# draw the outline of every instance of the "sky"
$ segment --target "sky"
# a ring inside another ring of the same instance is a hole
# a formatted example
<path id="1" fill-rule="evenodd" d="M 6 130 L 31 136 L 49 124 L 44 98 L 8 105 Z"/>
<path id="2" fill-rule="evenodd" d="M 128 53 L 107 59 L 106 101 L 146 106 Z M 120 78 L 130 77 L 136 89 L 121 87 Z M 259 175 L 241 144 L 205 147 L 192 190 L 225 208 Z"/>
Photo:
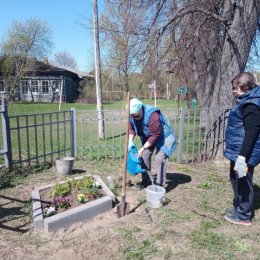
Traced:
<path id="1" fill-rule="evenodd" d="M 92 18 L 92 14 L 93 10 L 92 5 L 92 0 L 0 0 L 0 10 L 1 14 L 0 19 L 0 41 L 7 32 L 7 31 L 11 26 L 13 21 L 17 20 L 23 22 L 32 17 L 36 18 L 42 21 L 47 22 L 53 34 L 54 47 L 51 54 L 48 58 L 52 60 L 55 53 L 65 51 L 69 53 L 76 61 L 78 65 L 78 69 L 88 73 L 93 70 L 94 62 L 93 39 L 92 34 L 92 30 L 88 29 L 81 24 L 85 24 L 90 29 Z M 99 14 L 101 14 L 102 8 L 102 0 L 98 0 L 99 6 Z"/>
<path id="2" fill-rule="evenodd" d="M 42 21 L 47 22 L 52 32 L 53 36 L 54 47 L 48 60 L 53 60 L 53 55 L 58 52 L 66 51 L 74 57 L 78 65 L 78 69 L 87 72 L 92 71 L 94 58 L 92 32 L 79 24 L 86 24 L 92 20 L 92 14 L 93 10 L 92 5 L 92 0 L 0 0 L 0 10 L 1 14 L 0 19 L 0 41 L 15 20 L 23 22 L 32 17 L 36 18 Z"/>

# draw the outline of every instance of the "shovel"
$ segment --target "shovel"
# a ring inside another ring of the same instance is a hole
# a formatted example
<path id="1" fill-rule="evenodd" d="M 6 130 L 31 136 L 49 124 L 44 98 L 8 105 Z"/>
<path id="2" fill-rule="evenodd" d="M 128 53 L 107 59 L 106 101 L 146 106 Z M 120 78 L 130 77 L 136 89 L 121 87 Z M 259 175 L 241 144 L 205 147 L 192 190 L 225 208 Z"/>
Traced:
<path id="1" fill-rule="evenodd" d="M 117 207 L 117 215 L 119 218 L 129 214 L 130 204 L 126 202 L 126 182 L 127 168 L 128 150 L 129 129 L 129 120 L 130 102 L 130 94 L 131 93 L 127 92 L 127 111 L 126 130 L 125 146 L 124 157 L 123 172 L 122 181 L 122 192 L 121 201 L 119 205 Z"/>

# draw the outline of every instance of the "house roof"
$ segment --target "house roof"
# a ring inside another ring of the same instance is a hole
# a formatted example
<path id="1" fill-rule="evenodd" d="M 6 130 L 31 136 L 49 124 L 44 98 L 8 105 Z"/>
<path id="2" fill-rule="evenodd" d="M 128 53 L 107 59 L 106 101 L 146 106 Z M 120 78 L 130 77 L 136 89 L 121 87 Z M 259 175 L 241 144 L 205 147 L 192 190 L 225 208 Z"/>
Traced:
<path id="1" fill-rule="evenodd" d="M 89 78 L 93 79 L 96 77 L 88 73 L 72 68 L 65 66 L 64 66 L 50 62 L 46 61 L 41 61 L 35 60 L 36 64 L 36 70 L 41 74 L 48 74 L 46 73 L 54 74 L 52 73 L 58 74 L 56 73 L 65 74 L 73 74 L 79 78 L 81 79 L 84 78 Z M 1 57 L 0 60 L 0 74 L 2 74 L 1 71 L 1 65 L 3 61 L 3 57 Z"/>
<path id="2" fill-rule="evenodd" d="M 62 71 L 66 70 L 65 71 L 73 72 L 71 73 L 78 74 L 76 75 L 80 78 L 94 78 L 96 77 L 92 75 L 87 73 L 70 67 L 64 66 L 58 64 L 52 63 L 47 64 L 53 69 L 57 69 Z"/>

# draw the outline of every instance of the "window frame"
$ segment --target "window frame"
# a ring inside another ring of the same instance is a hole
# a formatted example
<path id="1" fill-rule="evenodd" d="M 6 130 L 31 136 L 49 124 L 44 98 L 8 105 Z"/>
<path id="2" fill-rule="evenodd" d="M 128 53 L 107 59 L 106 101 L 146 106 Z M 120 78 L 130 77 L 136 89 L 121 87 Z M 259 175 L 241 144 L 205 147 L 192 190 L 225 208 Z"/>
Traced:
<path id="1" fill-rule="evenodd" d="M 20 87 L 20 93 L 23 95 L 28 95 L 29 91 L 29 84 L 28 80 L 21 80 Z M 27 91 L 24 91 L 24 89 L 27 89 Z M 24 85 L 25 82 L 26 85 Z"/>
<path id="2" fill-rule="evenodd" d="M 48 95 L 50 92 L 50 87 L 49 80 L 42 80 L 41 83 L 41 93 L 44 95 Z M 47 83 L 47 85 L 44 84 Z M 44 90 L 48 89 L 47 90 L 47 91 Z"/>
<path id="3" fill-rule="evenodd" d="M 31 80 L 31 90 L 33 95 L 39 95 L 39 80 Z M 37 85 L 33 84 L 37 82 Z M 35 91 L 37 88 L 37 92 Z"/>

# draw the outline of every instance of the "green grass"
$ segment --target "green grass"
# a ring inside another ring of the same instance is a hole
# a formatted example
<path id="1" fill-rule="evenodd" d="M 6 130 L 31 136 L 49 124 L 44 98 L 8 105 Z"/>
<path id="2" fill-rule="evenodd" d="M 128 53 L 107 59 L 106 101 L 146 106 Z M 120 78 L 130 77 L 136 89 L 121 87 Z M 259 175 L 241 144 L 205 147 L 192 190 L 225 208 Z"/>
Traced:
<path id="1" fill-rule="evenodd" d="M 197 172 L 191 167 L 191 166 L 179 164 L 176 166 L 176 171 L 184 172 L 187 173 L 192 174 Z"/>
<path id="2" fill-rule="evenodd" d="M 162 222 L 158 225 L 165 227 L 166 229 L 173 223 L 183 222 L 191 219 L 192 218 L 188 215 L 184 213 L 179 212 L 173 209 L 166 208 L 162 208 L 160 213 L 162 218 Z"/>
<path id="3" fill-rule="evenodd" d="M 234 244 L 235 248 L 240 252 L 242 253 L 246 253 L 250 251 L 251 249 L 251 247 L 248 242 L 241 240 L 243 241 L 238 241 L 240 240 L 234 242 Z"/>
<path id="4" fill-rule="evenodd" d="M 126 241 L 125 246 L 124 244 L 123 249 L 124 259 L 130 260 L 135 259 L 141 260 L 153 255 L 157 253 L 158 251 L 157 247 L 155 246 L 155 242 L 157 238 L 157 236 L 150 236 L 150 237 L 139 240 L 137 237 L 138 235 L 142 230 L 141 228 L 133 226 L 130 227 L 122 228 L 120 230 L 122 236 Z"/>
<path id="5" fill-rule="evenodd" d="M 211 172 L 204 181 L 197 186 L 199 188 L 205 190 L 211 190 L 220 191 L 226 188 L 226 181 L 223 177 L 219 176 L 219 174 L 215 172 Z"/>
<path id="6" fill-rule="evenodd" d="M 123 249 L 124 256 L 126 260 L 142 260 L 150 256 L 150 257 L 157 253 L 158 251 L 154 244 L 154 243 L 155 242 L 150 239 L 145 239 L 147 240 L 138 241 L 138 243 L 135 243 L 135 241 L 132 241 L 132 244 L 129 244 L 124 248 Z"/>
<path id="7" fill-rule="evenodd" d="M 2 169 L 0 172 L 0 189 L 3 189 L 11 187 L 15 187 L 15 186 L 23 184 L 26 177 L 31 175 L 34 174 L 40 173 L 44 170 L 48 169 L 53 165 L 51 164 L 41 164 L 37 166 L 18 167 L 14 167 L 11 169 Z"/>
<path id="8" fill-rule="evenodd" d="M 206 222 L 202 222 L 201 226 L 198 229 L 191 232 L 191 243 L 193 248 L 197 250 L 205 249 L 212 253 L 221 257 L 221 259 L 229 259 L 230 257 L 234 257 L 234 255 L 232 251 L 232 247 L 231 240 L 226 237 L 222 234 L 219 234 L 211 230 L 213 226 L 214 229 L 215 227 L 216 226 Z"/>
<path id="9" fill-rule="evenodd" d="M 50 112 L 57 112 L 59 109 L 59 103 L 40 103 L 24 102 L 19 103 L 12 103 L 8 104 L 8 111 L 9 115 L 18 115 L 31 113 L 31 114 L 35 113 Z M 96 104 L 73 103 L 61 103 L 61 111 L 65 111 L 69 110 L 73 107 L 79 110 L 96 110 Z M 125 101 L 121 100 L 123 101 L 103 102 L 103 110 L 125 110 Z M 163 110 L 172 109 L 177 109 L 178 107 L 177 103 L 173 100 L 159 99 L 161 100 L 157 100 L 157 107 Z M 149 99 L 145 99 L 147 100 L 142 100 L 143 103 L 150 105 L 154 105 L 154 101 Z"/>
<path id="10" fill-rule="evenodd" d="M 187 260 L 192 259 L 213 260 L 260 259 L 259 249 L 260 239 L 258 206 L 256 210 L 256 216 L 251 227 L 236 226 L 224 220 L 224 209 L 232 204 L 232 191 L 226 175 L 230 165 L 220 162 L 216 163 L 212 162 L 200 164 L 178 165 L 170 163 L 171 168 L 191 177 L 191 182 L 180 184 L 166 193 L 166 197 L 170 202 L 158 209 L 148 209 L 153 221 L 150 221 L 145 211 L 146 207 L 145 191 L 136 191 L 135 186 L 127 187 L 127 194 L 126 201 L 130 203 L 130 210 L 135 209 L 128 215 L 118 219 L 114 209 L 89 221 L 78 223 L 47 237 L 46 234 L 36 233 L 32 230 L 30 191 L 35 187 L 51 183 L 58 179 L 54 167 L 50 168 L 44 166 L 37 168 L 22 168 L 1 174 L 0 184 L 8 177 L 10 185 L 0 186 L 0 201 L 1 211 L 5 209 L 4 214 L 0 215 L 0 223 L 7 226 L 15 227 L 19 230 L 28 230 L 24 234 L 1 229 L 1 236 L 11 249 L 15 245 L 22 257 L 38 250 L 40 257 L 47 259 L 60 252 L 56 251 L 66 249 L 72 252 L 77 252 L 80 259 L 88 259 L 90 253 L 95 259 L 97 255 L 102 259 L 138 259 L 142 260 L 151 259 L 180 259 Z M 107 176 L 112 175 L 116 179 L 115 183 L 122 183 L 118 180 L 122 172 L 122 163 L 114 160 L 86 161 L 75 160 L 74 173 L 98 175 L 107 183 Z M 133 176 L 127 175 L 128 181 L 130 176 L 133 184 L 140 181 L 140 176 Z M 197 185 L 209 182 L 213 188 L 198 188 Z M 255 182 L 259 184 L 260 176 L 256 167 Z M 259 193 L 259 186 L 255 185 L 256 193 Z M 10 257 L 13 257 L 13 251 L 9 251 Z M 217 184 L 220 190 L 214 189 Z M 120 187 L 117 193 L 121 195 Z M 4 259 L 2 250 L 0 256 Z M 259 194 L 255 197 L 259 199 Z"/>
<path id="11" fill-rule="evenodd" d="M 70 122 L 56 124 L 55 121 L 62 121 L 64 116 L 67 120 L 69 114 L 50 114 L 58 111 L 58 104 L 44 103 L 28 103 L 9 103 L 8 108 L 9 116 L 22 115 L 19 120 L 15 117 L 10 120 L 10 124 L 13 129 L 11 134 L 13 153 L 13 161 L 19 161 L 20 159 L 26 159 L 29 155 L 31 158 L 40 155 L 56 152 L 54 155 L 49 155 L 45 158 L 40 158 L 40 161 L 50 161 L 59 156 L 65 155 L 65 151 L 58 154 L 58 150 L 67 150 L 66 154 L 70 156 L 70 145 L 71 141 L 70 134 Z M 104 103 L 105 117 L 105 140 L 100 140 L 98 134 L 98 128 L 96 106 L 95 104 L 72 103 L 62 104 L 61 111 L 69 111 L 71 107 L 75 107 L 77 112 L 77 135 L 78 157 L 86 159 L 97 160 L 117 159 L 122 160 L 123 156 L 125 139 L 125 102 L 121 101 Z M 196 158 L 198 153 L 203 150 L 203 141 L 204 135 L 203 131 L 198 130 L 200 125 L 198 119 L 194 120 L 192 112 L 185 116 L 182 153 L 183 161 L 188 161 Z M 157 101 L 157 105 L 166 115 L 169 119 L 178 139 L 179 133 L 179 124 L 177 104 L 174 100 L 168 100 L 162 99 Z M 169 158 L 175 162 L 177 158 L 177 151 Z M 154 100 L 142 100 L 147 104 L 154 105 Z M 18 130 L 16 130 L 18 124 L 21 128 L 19 131 L 21 137 L 19 141 L 18 137 Z M 58 136 L 65 136 L 64 128 L 66 131 L 66 138 L 61 138 L 58 144 Z M 138 137 L 135 141 L 138 148 L 141 145 Z M 44 113 L 48 113 L 44 117 L 41 115 L 32 115 Z M 40 125 L 44 118 L 45 126 Z M 36 134 L 38 136 L 37 145 L 35 139 Z M 0 147 L 3 145 L 0 139 Z M 26 117 L 29 113 L 31 116 Z"/>

